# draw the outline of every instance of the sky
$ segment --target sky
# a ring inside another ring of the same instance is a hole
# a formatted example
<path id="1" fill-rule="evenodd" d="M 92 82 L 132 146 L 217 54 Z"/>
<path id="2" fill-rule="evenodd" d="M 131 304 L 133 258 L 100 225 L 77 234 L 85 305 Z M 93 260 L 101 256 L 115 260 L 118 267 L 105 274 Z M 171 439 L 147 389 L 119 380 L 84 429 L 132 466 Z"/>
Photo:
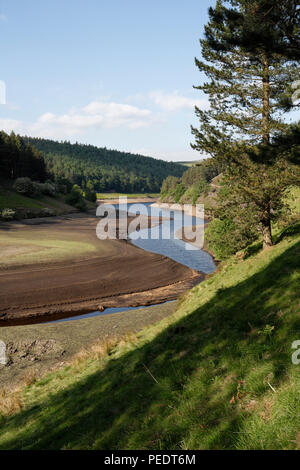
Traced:
<path id="1" fill-rule="evenodd" d="M 193 137 L 190 130 L 190 124 L 197 125 L 194 109 L 195 104 L 204 110 L 207 106 L 207 98 L 199 91 L 192 88 L 204 80 L 194 63 L 194 57 L 200 57 L 199 40 L 208 17 L 207 9 L 215 4 L 213 0 L 76 0 L 0 0 L 1 93 L 3 98 L 3 83 L 6 87 L 5 100 L 1 98 L 0 111 L 0 128 L 9 133 L 12 129 L 17 133 L 60 140 L 67 140 L 148 155 L 170 161 L 198 160 L 202 156 L 190 147 Z"/>

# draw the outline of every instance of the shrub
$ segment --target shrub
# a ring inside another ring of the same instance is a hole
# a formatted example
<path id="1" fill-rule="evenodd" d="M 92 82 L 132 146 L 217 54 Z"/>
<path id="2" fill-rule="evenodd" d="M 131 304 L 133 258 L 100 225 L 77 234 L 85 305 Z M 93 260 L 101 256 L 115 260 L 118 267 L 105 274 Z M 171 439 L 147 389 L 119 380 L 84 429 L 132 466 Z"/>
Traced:
<path id="1" fill-rule="evenodd" d="M 14 210 L 9 208 L 4 208 L 1 213 L 1 217 L 5 220 L 13 220 L 15 218 L 16 214 L 16 212 Z"/>
<path id="2" fill-rule="evenodd" d="M 184 195 L 181 199 L 184 202 L 188 202 L 194 204 L 196 204 L 198 199 L 201 195 L 207 195 L 209 188 L 209 184 L 204 180 L 199 180 L 199 181 L 188 188 Z"/>
<path id="3" fill-rule="evenodd" d="M 86 208 L 86 203 L 83 198 L 83 197 L 80 191 L 77 190 L 77 188 L 73 188 L 71 192 L 67 196 L 64 201 L 68 204 L 73 206 L 81 211 L 85 211 L 87 207 Z"/>
<path id="4" fill-rule="evenodd" d="M 85 200 L 82 198 L 79 202 L 74 205 L 74 207 L 83 212 L 85 212 L 87 210 L 87 206 Z"/>
<path id="5" fill-rule="evenodd" d="M 215 219 L 210 223 L 205 235 L 208 246 L 213 252 L 217 259 L 226 259 L 251 244 L 257 237 L 257 232 L 254 230 L 252 225 L 244 223 L 239 223 L 231 219 Z"/>
<path id="6" fill-rule="evenodd" d="M 32 182 L 30 178 L 26 177 L 21 177 L 23 178 L 17 178 L 14 183 L 13 187 L 17 193 L 28 196 L 32 196 L 33 195 L 35 191 L 35 187 L 33 182 Z"/>
<path id="7" fill-rule="evenodd" d="M 49 182 L 47 182 L 41 185 L 42 189 L 42 194 L 47 195 L 54 197 L 56 194 L 56 189 L 54 184 Z"/>
<path id="8" fill-rule="evenodd" d="M 33 195 L 36 197 L 41 195 L 42 194 L 42 190 L 41 186 L 42 186 L 41 184 L 37 182 L 33 182 L 34 191 Z"/>
<path id="9" fill-rule="evenodd" d="M 81 194 L 76 190 L 73 189 L 66 197 L 65 200 L 66 203 L 73 206 L 79 202 L 82 198 Z"/>
<path id="10" fill-rule="evenodd" d="M 91 202 L 96 202 L 97 198 L 96 193 L 92 190 L 88 188 L 85 191 L 85 199 L 86 199 Z"/>
<path id="11" fill-rule="evenodd" d="M 177 203 L 179 203 L 181 198 L 184 194 L 186 190 L 185 186 L 181 183 L 179 183 L 176 188 L 174 194 L 174 201 Z"/>

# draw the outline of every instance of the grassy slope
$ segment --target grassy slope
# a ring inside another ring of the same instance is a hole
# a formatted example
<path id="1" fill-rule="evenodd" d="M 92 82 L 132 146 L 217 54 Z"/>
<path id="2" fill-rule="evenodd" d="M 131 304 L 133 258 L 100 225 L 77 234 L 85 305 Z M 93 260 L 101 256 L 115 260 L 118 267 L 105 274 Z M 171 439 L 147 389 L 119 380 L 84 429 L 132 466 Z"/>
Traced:
<path id="1" fill-rule="evenodd" d="M 297 214 L 299 217 L 300 211 L 300 187 L 293 187 L 287 199 L 288 203 L 293 214 Z"/>
<path id="2" fill-rule="evenodd" d="M 46 196 L 40 196 L 37 198 L 30 198 L 19 194 L 11 190 L 4 189 L 0 189 L 0 210 L 7 208 L 17 209 L 21 208 L 30 209 L 38 209 L 49 208 L 55 210 L 57 214 L 74 211 L 74 208 L 64 203 L 62 198 L 54 198 Z"/>
<path id="3" fill-rule="evenodd" d="M 23 400 L 23 406 L 18 412 L 2 419 L 0 434 L 0 449 L 33 448 L 166 449 L 300 449 L 300 366 L 293 365 L 291 359 L 293 341 L 300 339 L 299 292 L 300 225 L 290 230 L 272 250 L 257 254 L 243 261 L 233 258 L 219 266 L 218 273 L 186 293 L 174 315 L 117 346 L 108 345 L 107 351 L 98 351 L 82 357 L 66 368 L 51 374 L 24 389 L 21 398 L 17 395 L 9 399 L 11 409 Z M 2 408 L 7 400 L 3 393 Z"/>

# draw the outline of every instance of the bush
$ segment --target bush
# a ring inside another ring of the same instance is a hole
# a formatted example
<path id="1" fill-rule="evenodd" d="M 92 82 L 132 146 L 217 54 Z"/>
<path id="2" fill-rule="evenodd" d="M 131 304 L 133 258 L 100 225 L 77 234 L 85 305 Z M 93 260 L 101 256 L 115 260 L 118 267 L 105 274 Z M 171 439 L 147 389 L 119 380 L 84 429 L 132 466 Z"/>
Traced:
<path id="1" fill-rule="evenodd" d="M 37 197 L 41 195 L 42 194 L 42 190 L 41 186 L 43 186 L 39 183 L 35 182 L 33 182 L 34 191 L 33 195 L 35 196 L 33 197 Z"/>
<path id="2" fill-rule="evenodd" d="M 226 259 L 251 244 L 257 237 L 257 233 L 254 231 L 252 226 L 242 223 L 240 224 L 231 219 L 219 220 L 221 219 L 215 219 L 210 223 L 205 235 L 208 246 L 213 252 L 217 259 Z"/>
<path id="3" fill-rule="evenodd" d="M 87 206 L 85 200 L 82 198 L 79 202 L 74 205 L 74 207 L 83 212 L 85 212 L 87 210 Z"/>
<path id="4" fill-rule="evenodd" d="M 9 208 L 4 208 L 1 213 L 1 217 L 5 220 L 13 220 L 15 218 L 16 214 L 16 212 L 14 210 Z"/>
<path id="5" fill-rule="evenodd" d="M 16 192 L 23 195 L 30 196 L 34 195 L 35 191 L 35 186 L 31 179 L 27 177 L 22 177 L 24 178 L 17 178 L 14 183 L 13 187 Z"/>
<path id="6" fill-rule="evenodd" d="M 96 202 L 97 198 L 96 193 L 90 189 L 88 187 L 85 192 L 85 199 L 86 199 L 91 202 Z"/>
<path id="7" fill-rule="evenodd" d="M 52 196 L 50 197 L 55 197 L 56 193 L 56 188 L 54 184 L 48 182 L 44 183 L 33 182 L 34 190 L 34 196 L 38 196 L 42 194 L 45 195 Z"/>
<path id="8" fill-rule="evenodd" d="M 64 201 L 68 204 L 73 206 L 81 211 L 85 211 L 87 208 L 86 204 L 80 191 L 77 190 L 77 188 L 73 188 L 69 195 L 68 194 Z"/>
<path id="9" fill-rule="evenodd" d="M 204 180 L 199 180 L 199 181 L 188 188 L 184 195 L 181 199 L 184 202 L 188 202 L 194 204 L 196 204 L 198 199 L 201 195 L 207 195 L 209 188 L 209 184 Z"/>
<path id="10" fill-rule="evenodd" d="M 47 195 L 53 197 L 56 195 L 56 188 L 54 184 L 49 182 L 47 182 L 41 185 L 42 189 L 42 194 Z"/>
<path id="11" fill-rule="evenodd" d="M 174 201 L 177 203 L 179 203 L 181 198 L 184 194 L 186 190 L 185 186 L 181 183 L 179 184 L 178 184 L 175 190 L 174 195 Z"/>
<path id="12" fill-rule="evenodd" d="M 73 189 L 66 197 L 65 200 L 66 203 L 73 206 L 79 202 L 82 198 L 81 194 L 76 190 Z"/>

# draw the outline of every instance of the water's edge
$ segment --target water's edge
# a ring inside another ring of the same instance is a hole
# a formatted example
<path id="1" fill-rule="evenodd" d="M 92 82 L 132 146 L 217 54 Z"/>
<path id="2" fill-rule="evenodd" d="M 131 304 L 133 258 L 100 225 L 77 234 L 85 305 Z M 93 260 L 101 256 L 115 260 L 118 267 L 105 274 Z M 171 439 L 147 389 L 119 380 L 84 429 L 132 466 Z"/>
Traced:
<path id="1" fill-rule="evenodd" d="M 148 210 L 147 215 L 149 215 L 149 208 L 151 208 L 151 216 L 155 217 L 159 216 L 166 217 L 168 220 L 150 229 L 144 229 L 130 234 L 130 243 L 144 250 L 164 255 L 176 261 L 197 271 L 207 274 L 211 274 L 215 270 L 216 266 L 212 257 L 210 254 L 191 245 L 177 237 L 177 232 L 185 226 L 189 227 L 199 224 L 204 224 L 204 220 L 196 218 L 189 209 L 180 223 L 180 218 L 173 217 L 171 221 L 171 239 L 156 239 L 159 233 L 161 236 L 164 224 L 169 223 L 171 212 L 169 209 L 163 208 L 158 204 L 154 204 L 150 202 L 142 205 Z M 106 308 L 103 312 L 98 311 L 64 318 L 46 323 L 47 324 L 70 321 L 108 315 L 116 313 L 153 307 L 177 301 L 175 299 L 164 302 L 134 307 L 116 307 Z M 121 210 L 125 210 L 132 213 L 135 203 L 129 203 L 128 206 L 121 206 L 115 203 L 115 207 Z M 138 236 L 142 238 L 135 238 Z"/>

